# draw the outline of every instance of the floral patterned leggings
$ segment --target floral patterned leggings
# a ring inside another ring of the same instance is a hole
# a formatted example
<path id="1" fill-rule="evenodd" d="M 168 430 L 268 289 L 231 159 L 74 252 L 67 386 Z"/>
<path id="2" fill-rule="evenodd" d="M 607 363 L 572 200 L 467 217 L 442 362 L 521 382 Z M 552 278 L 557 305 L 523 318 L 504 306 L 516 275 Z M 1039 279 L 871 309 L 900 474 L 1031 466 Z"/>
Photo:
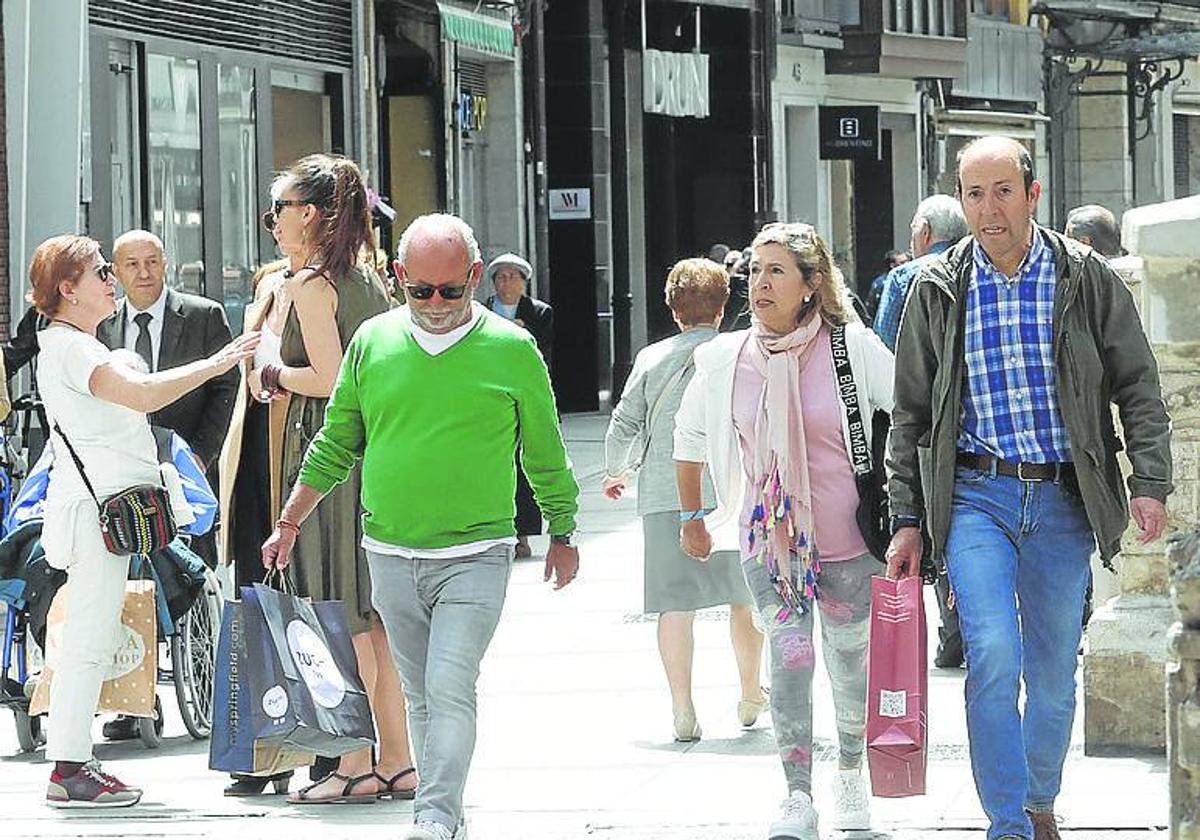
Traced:
<path id="1" fill-rule="evenodd" d="M 794 610 L 782 623 L 776 618 L 784 604 L 773 586 L 765 566 L 752 559 L 743 561 L 743 571 L 754 599 L 759 622 L 769 642 L 771 682 L 770 700 L 774 732 L 789 792 L 812 793 L 812 683 L 815 660 L 813 641 L 813 609 L 800 616 Z M 832 686 L 842 767 L 855 767 L 861 763 L 864 746 L 867 677 L 866 668 L 871 576 L 884 572 L 882 564 L 868 553 L 850 560 L 823 564 L 817 580 L 823 656 Z"/>

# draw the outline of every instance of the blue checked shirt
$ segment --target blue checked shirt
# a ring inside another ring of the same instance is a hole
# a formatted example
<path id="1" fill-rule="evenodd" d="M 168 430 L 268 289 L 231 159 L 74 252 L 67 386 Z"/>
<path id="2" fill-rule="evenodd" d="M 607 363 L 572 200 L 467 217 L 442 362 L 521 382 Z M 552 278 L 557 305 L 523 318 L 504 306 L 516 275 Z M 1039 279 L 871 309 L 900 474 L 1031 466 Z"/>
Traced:
<path id="1" fill-rule="evenodd" d="M 1012 462 L 1050 463 L 1072 461 L 1070 445 L 1058 398 L 1052 338 L 1056 276 L 1054 254 L 1036 226 L 1031 249 L 1012 281 L 995 268 L 977 242 L 974 247 L 974 269 L 967 293 L 964 342 L 965 380 L 959 450 L 980 454 L 988 453 Z"/>
<path id="2" fill-rule="evenodd" d="M 894 352 L 908 289 L 912 280 L 923 266 L 949 248 L 953 243 L 947 241 L 933 244 L 928 252 L 921 257 L 910 261 L 894 268 L 886 276 L 879 305 L 873 323 L 873 329 L 887 347 Z"/>

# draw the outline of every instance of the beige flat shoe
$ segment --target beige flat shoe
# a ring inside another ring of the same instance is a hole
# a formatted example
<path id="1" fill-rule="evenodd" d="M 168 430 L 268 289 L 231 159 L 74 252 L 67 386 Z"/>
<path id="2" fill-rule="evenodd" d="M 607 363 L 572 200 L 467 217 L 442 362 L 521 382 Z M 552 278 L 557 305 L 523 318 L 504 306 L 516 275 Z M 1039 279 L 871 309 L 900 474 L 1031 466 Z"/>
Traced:
<path id="1" fill-rule="evenodd" d="M 686 743 L 700 740 L 702 732 L 693 710 L 674 711 L 673 725 L 675 741 Z"/>
<path id="2" fill-rule="evenodd" d="M 768 698 L 764 695 L 760 701 L 750 701 L 742 700 L 737 703 L 737 717 L 742 727 L 747 728 L 753 727 L 756 723 L 759 717 L 767 708 L 769 703 Z"/>

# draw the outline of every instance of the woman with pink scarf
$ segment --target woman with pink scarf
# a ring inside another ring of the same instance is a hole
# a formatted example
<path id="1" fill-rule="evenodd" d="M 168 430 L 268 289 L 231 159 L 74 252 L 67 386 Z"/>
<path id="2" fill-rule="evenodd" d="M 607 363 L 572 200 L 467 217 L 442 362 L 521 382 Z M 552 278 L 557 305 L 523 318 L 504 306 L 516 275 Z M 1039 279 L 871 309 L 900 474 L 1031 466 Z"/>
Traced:
<path id="1" fill-rule="evenodd" d="M 817 813 L 812 800 L 812 698 L 814 614 L 820 613 L 824 660 L 833 689 L 840 753 L 832 791 L 833 829 L 869 829 L 869 798 L 862 772 L 866 707 L 866 657 L 871 575 L 883 572 L 881 562 L 870 554 L 854 519 L 859 500 L 849 451 L 846 409 L 834 368 L 833 347 L 844 345 L 862 418 L 892 407 L 893 356 L 879 339 L 855 317 L 840 272 L 833 266 L 826 244 L 808 224 L 767 225 L 753 241 L 749 285 L 752 328 L 723 335 L 696 349 L 694 374 L 677 413 L 674 450 L 681 510 L 681 543 L 685 552 L 700 559 L 731 543 L 740 544 L 743 570 L 771 651 L 771 718 L 789 792 L 778 819 L 769 827 L 770 840 L 818 840 Z M 701 479 L 707 463 L 719 504 L 712 512 L 702 509 Z M 871 423 L 864 430 L 870 447 Z"/>

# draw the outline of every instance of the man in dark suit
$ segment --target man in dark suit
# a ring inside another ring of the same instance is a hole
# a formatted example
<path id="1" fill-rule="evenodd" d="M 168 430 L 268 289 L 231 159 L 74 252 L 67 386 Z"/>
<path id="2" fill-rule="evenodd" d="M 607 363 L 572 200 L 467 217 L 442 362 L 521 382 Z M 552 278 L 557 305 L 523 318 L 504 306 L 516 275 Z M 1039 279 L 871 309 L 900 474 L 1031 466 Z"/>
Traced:
<path id="1" fill-rule="evenodd" d="M 165 288 L 167 262 L 162 242 L 151 232 L 135 229 L 120 236 L 113 245 L 113 267 L 126 295 L 115 314 L 99 326 L 97 338 L 111 349 L 125 348 L 140 354 L 152 372 L 176 367 L 207 357 L 233 339 L 222 305 L 206 298 Z M 150 416 L 151 423 L 177 432 L 190 447 L 213 487 L 218 487 L 215 465 L 229 427 L 240 374 L 237 368 L 215 378 Z M 122 716 L 104 725 L 104 736 L 114 740 L 137 738 L 136 719 Z M 211 533 L 193 539 L 192 547 L 211 566 L 216 562 L 215 542 Z"/>
<path id="2" fill-rule="evenodd" d="M 533 272 L 529 261 L 514 253 L 506 253 L 495 258 L 488 265 L 486 273 L 496 292 L 485 301 L 488 308 L 526 329 L 533 337 L 548 369 L 551 365 L 553 338 L 553 311 L 550 305 L 527 295 L 527 284 Z M 514 554 L 518 558 L 529 558 L 531 554 L 528 537 L 542 532 L 542 518 L 531 489 L 518 460 L 515 527 L 519 540 Z"/>

